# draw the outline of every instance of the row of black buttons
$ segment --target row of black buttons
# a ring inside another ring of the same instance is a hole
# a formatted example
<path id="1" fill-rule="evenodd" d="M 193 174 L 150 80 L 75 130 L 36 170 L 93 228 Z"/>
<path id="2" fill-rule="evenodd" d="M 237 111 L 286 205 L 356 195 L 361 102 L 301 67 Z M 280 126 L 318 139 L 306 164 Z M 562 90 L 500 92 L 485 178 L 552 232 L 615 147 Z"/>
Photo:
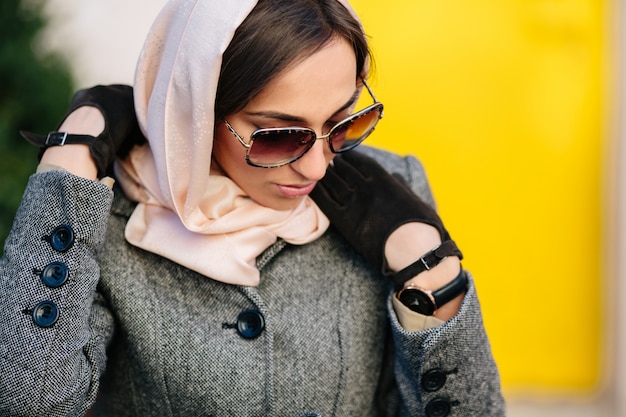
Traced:
<path id="1" fill-rule="evenodd" d="M 42 282 L 48 287 L 53 288 L 57 288 L 65 284 L 69 276 L 69 269 L 65 263 L 58 261 L 48 263 L 39 273 Z M 59 317 L 59 309 L 56 303 L 50 300 L 45 300 L 40 302 L 32 309 L 31 314 L 32 320 L 37 326 L 46 328 L 54 325 L 57 321 Z M 53 230 L 49 235 L 42 239 L 49 243 L 53 250 L 63 253 L 67 251 L 73 246 L 75 239 L 73 229 L 68 225 L 60 225 Z"/>
<path id="2" fill-rule="evenodd" d="M 425 372 L 422 376 L 421 384 L 425 392 L 435 392 L 443 388 L 447 380 L 447 375 L 450 373 L 456 373 L 456 370 L 446 372 L 440 369 L 432 369 Z M 450 413 L 452 404 L 447 398 L 437 397 L 429 401 L 425 409 L 427 417 L 447 417 Z"/>

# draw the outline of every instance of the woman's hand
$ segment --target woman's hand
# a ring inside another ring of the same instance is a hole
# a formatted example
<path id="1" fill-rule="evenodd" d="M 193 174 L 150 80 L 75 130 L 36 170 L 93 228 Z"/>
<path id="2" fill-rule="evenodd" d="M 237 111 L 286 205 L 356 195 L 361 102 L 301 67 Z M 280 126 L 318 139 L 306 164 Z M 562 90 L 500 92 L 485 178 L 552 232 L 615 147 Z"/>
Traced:
<path id="1" fill-rule="evenodd" d="M 60 167 L 75 175 L 97 181 L 98 171 L 96 164 L 89 151 L 89 145 L 83 144 L 72 144 L 74 145 L 55 146 L 47 148 L 41 157 L 40 163 L 43 165 L 51 165 Z M 68 132 L 74 134 L 83 134 L 95 137 L 101 134 L 104 129 L 104 118 L 99 109 L 91 106 L 83 106 L 70 113 L 60 126 L 58 131 Z"/>
<path id="2" fill-rule="evenodd" d="M 337 156 L 329 167 L 325 176 L 318 184 L 311 196 L 339 232 L 356 249 L 369 261 L 387 275 L 391 276 L 393 272 L 403 269 L 443 242 L 449 241 L 450 237 L 436 211 L 416 195 L 399 179 L 390 174 L 371 158 L 357 152 L 349 152 Z M 396 288 L 400 287 L 411 282 L 425 289 L 434 290 L 452 280 L 460 270 L 460 251 L 457 250 L 458 256 L 449 256 L 435 268 L 419 273 L 418 277 L 412 276 L 406 277 Z"/>
<path id="3" fill-rule="evenodd" d="M 60 166 L 75 174 L 93 179 L 106 175 L 115 157 L 125 157 L 133 146 L 144 143 L 145 139 L 140 130 L 135 116 L 132 87 L 123 85 L 111 85 L 109 86 L 98 86 L 78 91 L 75 95 L 68 111 L 58 131 L 76 135 L 89 135 L 92 139 L 89 144 L 66 144 L 62 146 L 46 146 L 46 137 L 26 132 L 21 132 L 26 139 L 42 148 L 40 159 L 42 163 Z"/>

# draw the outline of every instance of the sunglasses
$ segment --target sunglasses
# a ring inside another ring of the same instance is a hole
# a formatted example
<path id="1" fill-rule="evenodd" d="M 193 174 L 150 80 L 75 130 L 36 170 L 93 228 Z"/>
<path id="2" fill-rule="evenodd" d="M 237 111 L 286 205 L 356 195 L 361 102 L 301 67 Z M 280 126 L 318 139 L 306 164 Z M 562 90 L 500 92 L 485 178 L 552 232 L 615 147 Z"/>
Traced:
<path id="1" fill-rule="evenodd" d="M 378 102 L 368 84 L 363 80 L 364 85 L 374 101 L 373 104 L 351 115 L 338 123 L 325 135 L 317 136 L 313 129 L 301 127 L 269 128 L 256 129 L 252 134 L 248 143 L 239 135 L 226 119 L 222 120 L 228 129 L 246 149 L 246 162 L 251 166 L 267 168 L 274 168 L 289 164 L 299 159 L 312 148 L 317 140 L 327 140 L 331 151 L 335 154 L 345 152 L 354 148 L 366 139 L 373 131 L 378 122 L 383 116 L 383 104 Z"/>

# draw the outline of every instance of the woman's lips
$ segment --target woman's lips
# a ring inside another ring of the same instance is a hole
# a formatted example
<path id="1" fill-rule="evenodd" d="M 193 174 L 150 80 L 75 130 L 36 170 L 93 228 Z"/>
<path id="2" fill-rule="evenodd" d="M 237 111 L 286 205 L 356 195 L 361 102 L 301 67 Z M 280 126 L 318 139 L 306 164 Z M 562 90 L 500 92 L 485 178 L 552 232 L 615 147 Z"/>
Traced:
<path id="1" fill-rule="evenodd" d="M 292 185 L 276 184 L 277 190 L 278 188 L 279 193 L 286 197 L 293 198 L 297 197 L 301 197 L 309 194 L 315 188 L 316 182 L 304 185 Z"/>

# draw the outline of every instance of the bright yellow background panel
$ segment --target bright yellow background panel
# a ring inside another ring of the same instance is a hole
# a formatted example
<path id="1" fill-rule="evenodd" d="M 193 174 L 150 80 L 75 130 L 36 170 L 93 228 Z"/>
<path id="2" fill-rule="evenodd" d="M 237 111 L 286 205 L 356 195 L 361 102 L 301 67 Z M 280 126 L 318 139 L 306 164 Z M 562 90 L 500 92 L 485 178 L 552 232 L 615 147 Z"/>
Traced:
<path id="1" fill-rule="evenodd" d="M 425 165 L 444 222 L 466 256 L 464 264 L 476 278 L 486 324 L 506 392 L 589 393 L 603 380 L 604 316 L 602 305 L 601 169 L 605 143 L 604 127 L 608 60 L 604 1 L 543 1 L 525 0 L 497 1 L 352 0 L 352 4 L 363 19 L 366 32 L 370 35 L 377 67 L 370 83 L 376 95 L 385 105 L 385 116 L 368 144 L 418 156 Z"/>

